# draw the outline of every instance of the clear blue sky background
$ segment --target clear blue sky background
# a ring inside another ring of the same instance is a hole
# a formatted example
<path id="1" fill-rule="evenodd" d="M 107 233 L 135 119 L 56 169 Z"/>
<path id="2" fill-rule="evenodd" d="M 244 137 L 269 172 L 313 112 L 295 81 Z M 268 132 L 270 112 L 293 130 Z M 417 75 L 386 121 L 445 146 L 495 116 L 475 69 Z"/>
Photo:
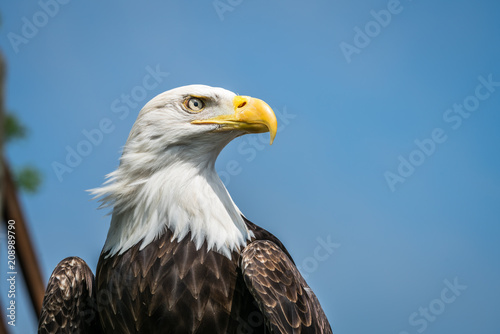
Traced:
<path id="1" fill-rule="evenodd" d="M 118 1 L 94 2 L 72 1 L 59 7 L 58 12 L 45 22 L 38 1 L 2 2 L 0 8 L 3 19 L 0 46 L 8 61 L 7 104 L 30 129 L 30 139 L 10 145 L 6 153 L 12 165 L 34 164 L 43 172 L 44 182 L 38 194 L 21 196 L 45 279 L 60 260 L 73 254 L 82 257 L 94 270 L 110 221 L 84 190 L 99 186 L 106 175 L 117 167 L 121 148 L 141 106 L 160 92 L 186 84 L 199 83 L 222 87 L 266 100 L 278 113 L 292 115 L 280 118 L 281 129 L 273 146 L 252 143 L 247 135 L 225 148 L 216 165 L 221 173 L 234 173 L 224 179 L 236 203 L 251 220 L 275 233 L 287 246 L 318 296 L 336 333 L 470 333 L 499 334 L 500 288 L 499 245 L 500 201 L 500 87 L 479 88 L 480 100 L 474 97 L 480 76 L 500 83 L 500 3 L 496 1 L 456 1 L 402 0 L 398 7 L 391 1 L 235 1 L 220 17 L 211 1 Z M 52 162 L 66 164 L 67 146 L 74 149 L 86 139 L 82 131 L 96 129 L 105 117 L 115 126 L 70 173 L 63 174 L 61 182 L 53 171 Z M 25 304 L 25 288 L 20 285 L 17 333 L 35 332 L 35 319 Z M 385 176 L 387 171 L 397 174 L 401 158 L 420 164 L 391 190 Z M 435 128 L 446 138 L 428 156 L 417 152 L 416 140 L 430 139 Z M 123 95 L 134 93 L 137 103 L 122 120 L 111 105 Z M 169 73 L 154 89 L 141 89 L 148 66 Z M 24 18 L 41 26 L 15 49 L 8 36 L 23 35 Z M 466 119 L 446 111 L 464 100 L 473 111 Z M 372 13 L 391 8 L 391 20 L 379 13 L 385 27 L 376 22 Z M 338 244 L 327 257 L 318 238 Z M 357 52 L 346 57 L 340 45 L 358 46 Z M 461 288 L 454 292 L 444 289 L 456 279 Z M 2 305 L 6 302 L 5 282 L 1 281 Z M 357 31 L 368 29 L 369 44 Z"/>

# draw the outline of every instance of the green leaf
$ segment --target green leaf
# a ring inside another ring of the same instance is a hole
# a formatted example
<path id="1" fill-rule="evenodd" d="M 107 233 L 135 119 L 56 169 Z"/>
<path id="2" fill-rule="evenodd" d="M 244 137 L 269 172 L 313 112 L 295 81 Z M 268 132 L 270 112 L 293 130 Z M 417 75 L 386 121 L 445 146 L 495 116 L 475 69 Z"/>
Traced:
<path id="1" fill-rule="evenodd" d="M 30 166 L 26 166 L 16 171 L 14 176 L 16 185 L 18 189 L 24 191 L 28 193 L 35 193 L 38 189 L 42 181 L 42 177 L 38 169 L 34 167 Z"/>
<path id="2" fill-rule="evenodd" d="M 5 141 L 8 142 L 12 140 L 25 138 L 26 136 L 27 131 L 26 129 L 15 115 L 11 113 L 7 113 L 4 120 L 5 124 L 4 123 L 5 129 Z"/>

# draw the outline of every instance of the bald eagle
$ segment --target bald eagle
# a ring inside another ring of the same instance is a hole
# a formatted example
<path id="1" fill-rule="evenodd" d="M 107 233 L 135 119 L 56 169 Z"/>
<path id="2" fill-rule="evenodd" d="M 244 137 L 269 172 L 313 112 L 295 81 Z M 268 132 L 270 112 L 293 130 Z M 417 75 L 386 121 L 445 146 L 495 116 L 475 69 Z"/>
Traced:
<path id="1" fill-rule="evenodd" d="M 215 170 L 215 161 L 220 152 L 230 141 L 243 134 L 270 132 L 271 144 L 277 132 L 277 122 L 274 112 L 264 101 L 246 96 L 239 96 L 227 90 L 200 85 L 191 85 L 166 91 L 149 101 L 140 112 L 128 138 L 117 170 L 111 173 L 102 187 L 91 192 L 102 201 L 101 207 L 111 207 L 112 215 L 109 231 L 98 263 L 95 277 L 85 262 L 76 256 L 60 261 L 49 279 L 38 329 L 39 333 L 267 333 L 332 333 L 329 323 L 316 297 L 299 272 L 284 245 L 271 233 L 249 221 L 236 206 Z"/>

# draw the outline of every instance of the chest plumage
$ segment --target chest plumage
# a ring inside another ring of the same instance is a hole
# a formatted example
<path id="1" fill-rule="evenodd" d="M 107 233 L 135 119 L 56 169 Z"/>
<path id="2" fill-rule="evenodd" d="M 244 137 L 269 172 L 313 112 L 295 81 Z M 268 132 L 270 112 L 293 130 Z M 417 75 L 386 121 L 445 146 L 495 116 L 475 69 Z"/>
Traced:
<path id="1" fill-rule="evenodd" d="M 206 243 L 198 250 L 188 234 L 182 241 L 172 241 L 172 232 L 168 230 L 164 235 L 140 250 L 138 245 L 121 254 L 106 258 L 106 252 L 101 255 L 97 269 L 97 301 L 100 312 L 101 323 L 107 333 L 237 333 L 247 326 L 248 316 L 263 318 L 244 282 L 239 265 L 239 252 L 233 252 L 231 259 L 219 253 L 207 250 Z M 255 327 L 256 333 L 263 332 L 263 320 L 260 326 Z"/>

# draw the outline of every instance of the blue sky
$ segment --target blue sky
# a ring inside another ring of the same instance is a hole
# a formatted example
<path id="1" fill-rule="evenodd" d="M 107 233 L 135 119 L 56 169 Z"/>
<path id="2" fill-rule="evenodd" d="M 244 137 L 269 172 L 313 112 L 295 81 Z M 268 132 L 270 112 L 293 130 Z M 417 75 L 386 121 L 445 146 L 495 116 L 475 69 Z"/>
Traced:
<path id="1" fill-rule="evenodd" d="M 73 254 L 82 257 L 94 270 L 110 221 L 84 190 L 99 186 L 107 174 L 116 168 L 122 147 L 140 108 L 158 93 L 187 84 L 202 83 L 261 98 L 276 110 L 281 127 L 273 146 L 261 144 L 259 136 L 238 138 L 224 150 L 216 164 L 234 200 L 249 219 L 273 232 L 285 243 L 319 298 L 336 333 L 498 333 L 499 283 L 500 163 L 500 113 L 500 3 L 493 1 L 336 1 L 151 1 L 142 3 L 130 1 L 82 2 L 61 0 L 57 8 L 43 1 L 1 2 L 2 24 L 0 46 L 8 61 L 7 108 L 15 111 L 30 130 L 30 139 L 10 145 L 6 153 L 12 165 L 34 164 L 43 172 L 44 182 L 38 194 L 21 196 L 45 279 L 60 260 Z M 20 287 L 17 334 L 35 331 L 34 317 L 25 306 L 25 289 Z M 103 125 L 108 132 L 88 147 L 85 134 Z M 88 154 L 72 161 L 73 168 L 66 161 L 68 150 L 79 150 Z M 53 167 L 56 161 L 72 170 L 58 176 Z"/>

